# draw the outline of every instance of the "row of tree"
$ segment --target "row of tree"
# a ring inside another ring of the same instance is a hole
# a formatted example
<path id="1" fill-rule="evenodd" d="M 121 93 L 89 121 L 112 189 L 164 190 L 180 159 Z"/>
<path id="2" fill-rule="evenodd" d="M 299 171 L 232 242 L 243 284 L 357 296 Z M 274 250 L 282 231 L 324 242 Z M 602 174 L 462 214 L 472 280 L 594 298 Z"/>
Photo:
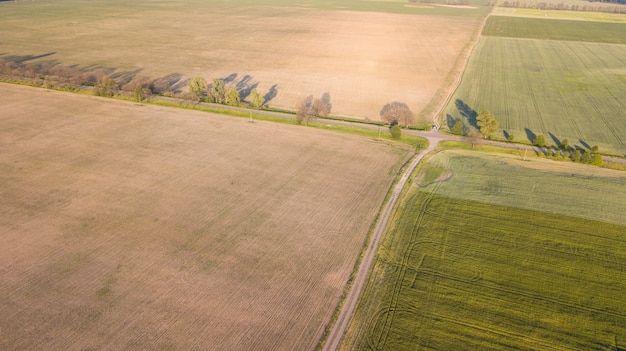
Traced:
<path id="1" fill-rule="evenodd" d="M 239 106 L 242 104 L 242 100 L 240 92 L 235 85 L 227 86 L 223 79 L 215 78 L 210 84 L 203 78 L 198 76 L 191 79 L 188 83 L 188 89 L 192 99 L 200 102 L 205 101 L 205 102 L 223 104 L 234 106 Z M 255 109 L 259 109 L 263 107 L 265 103 L 264 97 L 254 88 L 250 93 L 250 98 L 249 105 Z"/>
<path id="2" fill-rule="evenodd" d="M 36 86 L 69 90 L 73 90 L 85 87 L 94 87 L 95 95 L 110 96 L 120 93 L 132 93 L 140 85 L 143 95 L 156 94 L 168 96 L 173 96 L 172 86 L 174 81 L 178 81 L 180 77 L 163 77 L 154 79 L 144 76 L 137 75 L 133 72 L 120 73 L 114 74 L 112 69 L 101 68 L 87 69 L 76 66 L 65 66 L 46 61 L 46 62 L 27 63 L 31 58 L 30 56 L 19 57 L 0 58 L 0 77 L 30 82 Z"/>
<path id="3" fill-rule="evenodd" d="M 176 94 L 174 90 L 176 84 L 179 89 L 181 84 L 179 75 L 172 75 L 155 79 L 137 75 L 133 72 L 114 74 L 112 69 L 98 68 L 89 70 L 80 68 L 76 66 L 63 66 L 49 62 L 23 63 L 32 59 L 29 57 L 12 57 L 8 59 L 0 57 L 0 75 L 6 78 L 31 82 L 35 86 L 68 90 L 73 90 L 88 87 L 92 87 L 94 95 L 108 97 L 118 94 L 130 95 L 137 101 L 143 101 L 145 97 L 153 94 L 192 100 L 239 106 L 243 103 L 240 91 L 234 85 L 228 86 L 223 79 L 214 79 L 209 85 L 203 77 L 195 77 L 187 82 L 188 91 Z M 262 108 L 265 104 L 265 98 L 255 89 L 249 92 L 247 105 L 256 109 Z"/>
<path id="4" fill-rule="evenodd" d="M 544 134 L 538 134 L 532 142 L 534 145 L 543 149 L 543 153 L 546 157 L 553 158 L 568 158 L 575 162 L 580 162 L 590 164 L 601 165 L 603 162 L 598 146 L 594 146 L 589 150 L 582 149 L 578 147 L 571 146 L 567 138 L 561 140 L 557 146 L 548 146 Z"/>
<path id="5" fill-rule="evenodd" d="M 536 153 L 540 156 L 544 156 L 547 158 L 558 160 L 564 160 L 568 159 L 574 162 L 578 162 L 586 164 L 591 164 L 599 166 L 603 164 L 603 159 L 601 154 L 597 150 L 593 151 L 594 150 L 589 151 L 578 149 L 561 150 L 548 148 L 543 149 L 543 151 L 539 151 Z"/>
<path id="6" fill-rule="evenodd" d="M 491 138 L 499 128 L 499 123 L 491 112 L 487 110 L 484 110 L 476 115 L 476 126 L 467 126 L 460 118 L 456 119 L 452 126 L 451 131 L 453 134 L 467 136 L 471 138 L 476 138 L 481 137 L 484 139 Z"/>
<path id="7" fill-rule="evenodd" d="M 617 13 L 626 13 L 626 6 L 619 5 L 613 6 L 599 6 L 589 5 L 571 4 L 560 2 L 562 3 L 552 3 L 548 2 L 544 3 L 537 3 L 531 2 L 527 3 L 523 1 L 511 1 L 507 0 L 501 3 L 503 7 L 522 8 L 527 8 L 545 10 L 560 10 L 571 11 L 594 12 Z M 624 4 L 624 0 L 619 0 L 615 1 L 599 1 L 602 2 L 619 3 Z"/>
<path id="8" fill-rule="evenodd" d="M 298 124 L 302 124 L 303 122 L 308 126 L 309 122 L 313 120 L 318 117 L 327 117 L 331 110 L 332 106 L 330 102 L 330 96 L 328 93 L 324 93 L 321 98 L 314 98 L 312 94 L 298 101 L 296 108 L 296 120 Z"/>

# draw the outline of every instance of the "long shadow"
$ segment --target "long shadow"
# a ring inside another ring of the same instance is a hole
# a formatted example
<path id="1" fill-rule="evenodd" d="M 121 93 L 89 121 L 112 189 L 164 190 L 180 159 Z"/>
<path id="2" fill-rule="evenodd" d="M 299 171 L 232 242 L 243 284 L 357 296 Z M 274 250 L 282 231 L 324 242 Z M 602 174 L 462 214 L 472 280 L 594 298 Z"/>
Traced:
<path id="1" fill-rule="evenodd" d="M 267 103 L 269 102 L 277 96 L 278 92 L 278 85 L 276 84 L 274 84 L 264 96 L 265 103 Z"/>
<path id="2" fill-rule="evenodd" d="M 143 69 L 137 69 L 133 71 L 124 71 L 113 73 L 110 77 L 118 82 L 118 86 L 123 86 L 131 82 L 142 70 Z"/>
<path id="3" fill-rule="evenodd" d="M 446 117 L 446 123 L 449 129 L 452 130 L 453 127 L 456 122 L 456 120 L 449 114 L 447 114 Z"/>
<path id="4" fill-rule="evenodd" d="M 323 93 L 321 98 L 322 102 L 326 108 L 329 114 L 330 114 L 332 110 L 332 106 L 330 93 L 326 92 L 324 93 Z"/>
<path id="5" fill-rule="evenodd" d="M 247 86 L 240 90 L 239 89 L 241 99 L 244 100 L 251 94 L 252 90 L 256 89 L 260 83 L 256 82 L 252 84 Z"/>
<path id="6" fill-rule="evenodd" d="M 151 89 L 153 93 L 160 94 L 164 93 L 168 91 L 173 91 L 175 86 L 181 81 L 182 75 L 178 73 L 173 73 L 153 80 L 152 84 Z M 180 84 L 177 85 L 180 86 Z"/>
<path id="7" fill-rule="evenodd" d="M 238 81 L 235 86 L 237 87 L 235 88 L 239 91 L 246 89 L 250 84 L 251 86 L 252 76 L 248 75 L 246 75 Z"/>
<path id="8" fill-rule="evenodd" d="M 37 55 L 20 55 L 22 56 L 12 55 L 4 57 L 5 60 L 8 61 L 16 63 L 22 63 L 28 61 L 34 60 L 54 55 L 57 52 L 48 52 L 48 53 Z"/>
<path id="9" fill-rule="evenodd" d="M 579 142 L 586 148 L 590 150 L 592 148 L 588 143 L 581 139 L 579 139 Z"/>
<path id="10" fill-rule="evenodd" d="M 557 147 L 559 147 L 561 144 L 561 140 L 558 139 L 555 135 L 550 132 L 548 132 L 549 135 L 554 142 Z"/>
<path id="11" fill-rule="evenodd" d="M 503 134 L 505 138 L 506 139 L 508 140 L 509 139 L 511 135 L 510 134 L 507 130 L 503 130 Z"/>
<path id="12" fill-rule="evenodd" d="M 260 82 L 253 82 L 253 77 L 249 75 L 245 75 L 243 78 L 236 83 L 236 88 L 239 92 L 241 99 L 244 100 L 251 94 L 252 90 L 258 87 L 259 83 Z"/>
<path id="13" fill-rule="evenodd" d="M 476 128 L 478 127 L 477 124 L 477 112 L 471 108 L 471 107 L 461 100 L 457 99 L 455 102 L 455 104 L 461 115 L 467 118 L 470 125 Z"/>
<path id="14" fill-rule="evenodd" d="M 229 84 L 233 82 L 237 79 L 238 75 L 237 73 L 233 73 L 229 75 L 226 77 L 221 79 L 223 80 L 225 84 Z"/>
<path id="15" fill-rule="evenodd" d="M 528 140 L 532 143 L 536 140 L 537 136 L 537 135 L 528 128 L 525 128 L 525 130 Z"/>

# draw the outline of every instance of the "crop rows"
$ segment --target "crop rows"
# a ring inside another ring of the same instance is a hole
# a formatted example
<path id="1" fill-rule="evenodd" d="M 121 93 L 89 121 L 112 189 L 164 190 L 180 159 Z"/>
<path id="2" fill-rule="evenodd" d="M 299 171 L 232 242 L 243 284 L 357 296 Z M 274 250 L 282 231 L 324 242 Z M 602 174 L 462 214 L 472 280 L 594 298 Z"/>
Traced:
<path id="1" fill-rule="evenodd" d="M 404 197 L 395 225 L 384 239 L 372 277 L 372 284 L 365 293 L 344 344 L 344 349 L 385 350 L 412 350 L 419 348 L 434 350 L 469 349 L 494 350 L 522 349 L 527 350 L 607 350 L 621 346 L 626 330 L 626 301 L 621 293 L 626 286 L 626 240 L 623 236 L 626 226 L 599 222 L 570 215 L 492 204 L 496 201 L 478 202 L 464 198 L 463 190 L 456 199 L 445 195 L 448 184 L 456 178 L 465 178 L 464 183 L 476 183 L 475 188 L 488 187 L 491 180 L 467 171 L 466 164 L 473 163 L 489 169 L 505 168 L 512 182 L 524 182 L 525 172 L 506 163 L 493 164 L 481 157 L 466 157 L 462 158 L 449 158 L 442 162 L 454 170 L 454 176 L 447 181 L 422 187 L 414 186 Z M 552 204 L 560 201 L 591 209 L 599 201 L 585 199 L 583 191 L 561 194 L 559 199 L 551 199 Z M 549 184 L 563 178 L 561 174 L 543 174 L 545 182 Z M 577 179 L 581 188 L 591 188 L 596 179 Z M 505 185 L 498 196 L 505 198 L 511 195 Z M 616 191 L 626 191 L 623 181 Z"/>
<path id="2" fill-rule="evenodd" d="M 626 153 L 626 121 L 624 117 L 626 101 L 626 67 L 623 60 L 626 55 L 626 46 L 609 44 L 494 37 L 483 37 L 470 61 L 461 84 L 445 111 L 448 121 L 462 117 L 454 102 L 461 101 L 475 111 L 490 110 L 500 122 L 501 130 L 513 135 L 517 140 L 528 141 L 537 134 L 544 134 L 551 144 L 557 144 L 548 137 L 550 132 L 558 141 L 567 138 L 571 144 L 583 148 L 598 145 L 601 150 L 621 154 Z"/>
<path id="3" fill-rule="evenodd" d="M 412 150 L 406 146 L 376 143 L 368 139 L 309 128 L 232 118 L 189 110 L 177 110 L 0 83 L 1 94 L 5 99 L 0 116 L 0 144 L 4 147 L 0 160 L 0 247 L 6 250 L 0 257 L 0 349 L 213 349 L 230 350 L 315 349 L 335 308 L 367 234 L 393 178 Z"/>
<path id="4" fill-rule="evenodd" d="M 505 16 L 490 16 L 487 21 L 482 34 L 485 36 L 490 36 L 552 40 L 595 42 L 617 44 L 626 44 L 626 37 L 624 34 L 626 30 L 626 24 L 622 23 L 596 22 L 591 22 L 575 20 L 562 20 Z"/>

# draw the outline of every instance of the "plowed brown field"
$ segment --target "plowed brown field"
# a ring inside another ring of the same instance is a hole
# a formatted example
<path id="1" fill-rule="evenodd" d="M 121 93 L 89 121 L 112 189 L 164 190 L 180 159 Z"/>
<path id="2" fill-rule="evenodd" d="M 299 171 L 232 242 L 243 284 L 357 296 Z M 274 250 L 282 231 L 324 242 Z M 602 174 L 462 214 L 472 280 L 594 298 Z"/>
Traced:
<path id="1" fill-rule="evenodd" d="M 311 350 L 316 345 L 337 304 L 369 230 L 395 174 L 411 152 L 402 146 L 382 144 L 365 138 L 293 126 L 256 122 L 187 110 L 178 110 L 0 84 L 0 244 L 0 349 L 59 350 L 107 349 L 164 350 Z"/>
<path id="2" fill-rule="evenodd" d="M 0 57 L 25 63 L 46 61 L 65 66 L 76 65 L 82 68 L 100 67 L 113 70 L 113 76 L 131 78 L 136 75 L 169 80 L 176 89 L 184 89 L 186 80 L 194 76 L 209 78 L 224 78 L 244 89 L 255 86 L 261 94 L 268 94 L 269 105 L 294 110 L 299 99 L 311 95 L 318 97 L 325 93 L 329 93 L 332 104 L 331 114 L 379 120 L 379 112 L 383 105 L 394 100 L 406 102 L 416 114 L 426 107 L 442 85 L 451 85 L 448 75 L 482 21 L 480 17 L 416 15 L 317 9 L 298 7 L 250 6 L 203 1 L 185 2 L 136 1 L 122 5 L 108 1 L 25 2 L 3 7 L 0 17 Z"/>

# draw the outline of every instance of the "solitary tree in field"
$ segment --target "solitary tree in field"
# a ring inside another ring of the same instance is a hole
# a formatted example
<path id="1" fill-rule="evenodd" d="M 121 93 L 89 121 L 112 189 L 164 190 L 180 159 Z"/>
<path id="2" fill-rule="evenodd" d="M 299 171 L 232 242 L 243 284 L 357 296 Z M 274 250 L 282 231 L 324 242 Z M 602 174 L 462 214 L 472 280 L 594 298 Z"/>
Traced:
<path id="1" fill-rule="evenodd" d="M 205 79 L 201 77 L 197 76 L 193 78 L 188 82 L 188 88 L 191 94 L 199 101 L 206 95 L 207 91 L 207 83 Z"/>
<path id="2" fill-rule="evenodd" d="M 400 102 L 394 101 L 383 106 L 380 112 L 380 116 L 382 120 L 388 123 L 395 121 L 404 124 L 405 127 L 413 123 L 414 119 L 414 114 L 410 109 L 407 104 Z"/>
<path id="3" fill-rule="evenodd" d="M 228 89 L 225 96 L 225 101 L 227 105 L 234 106 L 239 106 L 241 101 L 240 94 L 236 87 L 233 86 Z"/>
<path id="4" fill-rule="evenodd" d="M 480 133 L 483 135 L 483 138 L 487 138 L 494 134 L 498 130 L 499 126 L 499 122 L 495 118 L 491 112 L 484 110 L 479 113 L 476 118 Z"/>
<path id="5" fill-rule="evenodd" d="M 259 109 L 264 105 L 265 101 L 265 100 L 262 95 L 257 92 L 256 88 L 251 91 L 250 95 L 251 99 L 250 105 L 255 109 Z"/>

